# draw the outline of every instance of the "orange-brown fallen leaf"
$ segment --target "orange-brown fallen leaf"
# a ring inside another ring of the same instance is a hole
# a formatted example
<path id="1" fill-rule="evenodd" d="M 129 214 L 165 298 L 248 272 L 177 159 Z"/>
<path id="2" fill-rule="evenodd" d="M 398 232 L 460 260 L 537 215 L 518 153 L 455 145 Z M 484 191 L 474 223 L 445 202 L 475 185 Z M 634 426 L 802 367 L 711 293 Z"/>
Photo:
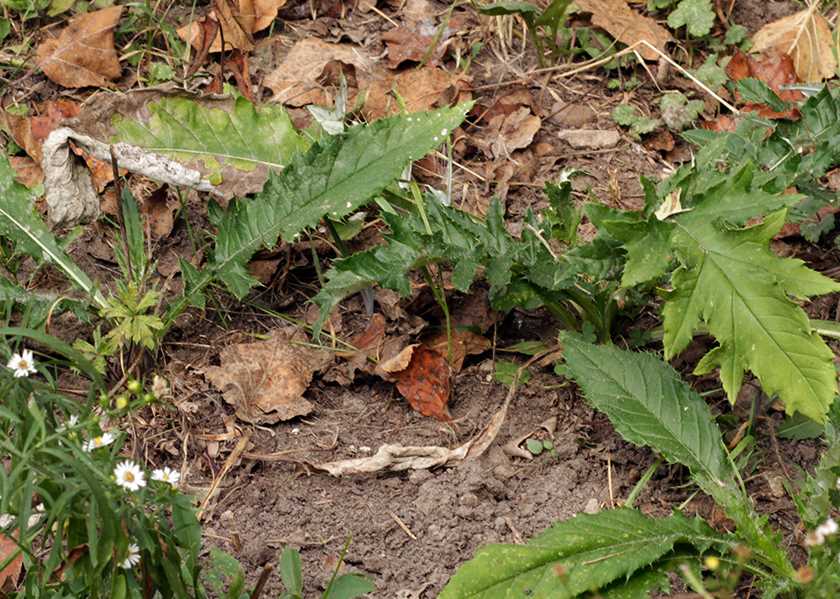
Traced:
<path id="1" fill-rule="evenodd" d="M 782 88 L 799 82 L 791 57 L 785 54 L 770 52 L 756 57 L 748 56 L 738 51 L 729 62 L 726 69 L 727 74 L 734 82 L 749 77 L 762 81 L 782 99 L 788 102 L 797 102 L 803 98 L 801 92 Z M 743 106 L 741 110 L 756 112 L 762 117 L 770 119 L 799 119 L 799 110 L 793 107 L 785 111 L 774 111 L 764 104 L 748 103 Z"/>
<path id="2" fill-rule="evenodd" d="M 235 407 L 237 417 L 245 421 L 255 423 L 273 423 L 308 414 L 312 409 L 312 404 L 303 397 L 315 371 L 327 365 L 332 357 L 328 354 L 301 344 L 307 341 L 303 333 L 296 329 L 275 331 L 268 340 L 232 345 L 220 350 L 220 367 L 211 366 L 204 369 L 204 376 L 222 393 L 225 400 Z"/>
<path id="3" fill-rule="evenodd" d="M 227 50 L 236 49 L 247 51 L 253 49 L 253 34 L 268 28 L 275 19 L 280 8 L 285 5 L 287 0 L 237 0 L 215 0 L 214 9 L 205 17 L 216 21 L 220 24 L 221 32 L 216 34 L 207 51 L 216 53 L 222 50 L 222 36 Z M 202 29 L 201 23 L 197 20 L 177 30 L 179 37 L 197 49 L 202 49 L 206 29 Z"/>
<path id="4" fill-rule="evenodd" d="M 58 37 L 48 37 L 37 48 L 37 59 L 38 65 L 49 79 L 62 86 L 70 88 L 91 87 L 105 87 L 120 76 L 121 72 L 117 52 L 114 46 L 114 30 L 123 11 L 121 5 L 78 15 L 71 19 L 67 27 L 61 31 Z"/>
<path id="5" fill-rule="evenodd" d="M 19 183 L 30 189 L 42 183 L 44 178 L 42 169 L 38 163 L 28 156 L 10 156 L 9 161 L 12 168 L 15 172 L 15 180 Z"/>
<path id="6" fill-rule="evenodd" d="M 795 71 L 800 80 L 808 82 L 817 82 L 832 78 L 836 75 L 837 63 L 834 53 L 834 46 L 831 27 L 826 19 L 819 11 L 819 2 L 813 2 L 811 6 L 799 12 L 782 18 L 767 24 L 754 34 L 751 52 L 761 52 L 772 51 L 791 56 Z"/>
<path id="7" fill-rule="evenodd" d="M 0 572 L 0 596 L 6 596 L 4 593 L 15 590 L 23 567 L 23 554 L 19 549 L 18 545 L 12 538 L 0 533 L 0 564 L 5 563 L 9 558 L 13 558 Z"/>
<path id="8" fill-rule="evenodd" d="M 449 361 L 453 374 L 460 373 L 466 356 L 480 354 L 488 350 L 491 346 L 491 342 L 486 338 L 467 330 L 459 329 L 452 329 L 451 334 L 451 357 Z M 450 342 L 444 330 L 438 334 L 424 342 L 424 346 L 444 356 L 449 356 Z"/>
<path id="9" fill-rule="evenodd" d="M 440 421 L 448 422 L 452 420 L 447 407 L 451 392 L 451 370 L 445 357 L 436 351 L 423 346 L 414 349 L 408 366 L 402 371 L 397 374 L 397 388 L 414 410 L 425 416 L 430 416 Z"/>
<path id="10" fill-rule="evenodd" d="M 671 34 L 663 27 L 657 24 L 654 19 L 642 15 L 630 8 L 625 0 L 575 0 L 575 4 L 584 12 L 592 14 L 592 24 L 605 30 L 613 37 L 624 44 L 630 45 L 641 40 L 645 40 L 663 53 L 666 53 L 665 47 L 668 42 L 673 41 Z M 660 58 L 659 54 L 647 46 L 640 45 L 636 51 L 646 60 L 656 60 Z"/>

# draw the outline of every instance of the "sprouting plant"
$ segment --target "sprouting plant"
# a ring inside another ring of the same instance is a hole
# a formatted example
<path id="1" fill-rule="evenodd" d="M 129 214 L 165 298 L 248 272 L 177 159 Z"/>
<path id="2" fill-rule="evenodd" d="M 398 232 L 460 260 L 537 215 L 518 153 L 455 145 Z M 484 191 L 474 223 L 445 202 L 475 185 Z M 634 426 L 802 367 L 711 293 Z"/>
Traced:
<path id="1" fill-rule="evenodd" d="M 810 556 L 807 568 L 795 568 L 766 517 L 757 514 L 707 404 L 666 364 L 654 355 L 590 344 L 573 335 L 563 335 L 567 372 L 581 387 L 588 402 L 608 416 L 619 434 L 634 444 L 654 448 L 669 462 L 685 465 L 694 483 L 720 506 L 736 526 L 733 532 L 719 532 L 697 517 L 690 518 L 677 512 L 663 518 L 652 518 L 633 508 L 631 500 L 623 507 L 590 515 L 584 514 L 556 524 L 524 545 L 492 545 L 479 550 L 474 558 L 459 568 L 439 597 L 443 599 L 510 597 L 574 597 L 596 592 L 605 597 L 618 596 L 647 597 L 651 591 L 670 589 L 669 573 L 677 574 L 695 592 L 711 597 L 709 591 L 735 588 L 744 574 L 752 575 L 763 597 L 831 597 L 840 585 L 840 534 L 829 512 L 840 504 L 837 488 L 838 423 L 840 406 L 835 405 L 830 422 L 829 446 L 815 476 L 805 478 L 802 500 L 803 521 L 809 533 Z"/>
<path id="2" fill-rule="evenodd" d="M 560 30 L 566 22 L 567 12 L 572 0 L 552 0 L 544 10 L 535 3 L 516 1 L 502 1 L 487 5 L 477 7 L 480 13 L 491 16 L 518 15 L 524 20 L 528 28 L 528 33 L 537 51 L 538 60 L 541 66 L 544 64 L 544 43 L 548 45 L 554 55 L 559 54 L 559 47 L 557 42 Z"/>
<path id="3" fill-rule="evenodd" d="M 366 578 L 357 574 L 339 574 L 349 545 L 349 538 L 343 548 L 326 588 L 321 596 L 321 599 L 355 599 L 375 590 L 374 585 Z M 303 587 L 302 566 L 299 552 L 295 548 L 287 547 L 283 552 L 280 559 L 280 572 L 285 591 L 278 599 L 303 599 Z"/>

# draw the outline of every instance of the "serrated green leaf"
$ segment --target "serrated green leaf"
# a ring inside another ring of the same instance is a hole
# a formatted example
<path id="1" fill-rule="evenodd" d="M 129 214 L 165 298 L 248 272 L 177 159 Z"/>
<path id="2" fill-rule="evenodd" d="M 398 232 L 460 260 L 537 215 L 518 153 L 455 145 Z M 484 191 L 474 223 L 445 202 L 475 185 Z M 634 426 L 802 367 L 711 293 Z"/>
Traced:
<path id="1" fill-rule="evenodd" d="M 717 54 L 710 54 L 706 59 L 703 65 L 693 71 L 693 75 L 712 90 L 718 90 L 725 85 L 729 79 L 724 69 L 717 64 L 718 57 Z M 730 28 L 726 35 L 728 35 L 735 28 Z"/>
<path id="2" fill-rule="evenodd" d="M 188 98 L 174 97 L 148 103 L 143 112 L 149 116 L 142 120 L 133 120 L 121 115 L 114 116 L 115 141 L 127 142 L 149 151 L 179 159 L 196 168 L 215 184 L 220 184 L 226 179 L 231 178 L 234 171 L 248 172 L 258 168 L 280 169 L 286 166 L 291 158 L 306 148 L 306 141 L 296 133 L 288 115 L 281 106 L 273 105 L 256 106 L 241 96 L 235 100 L 231 109 L 211 108 Z"/>
<path id="3" fill-rule="evenodd" d="M 689 387 L 670 366 L 651 354 L 630 352 L 614 348 L 586 343 L 574 336 L 568 335 L 564 337 L 565 359 L 568 371 L 581 387 L 588 402 L 608 416 L 620 435 L 634 444 L 653 447 L 669 461 L 687 466 L 703 489 L 713 494 L 734 484 L 736 474 L 724 451 L 719 430 L 706 403 Z"/>
<path id="4" fill-rule="evenodd" d="M 323 599 L 355 599 L 365 594 L 373 592 L 377 589 L 370 580 L 358 574 L 347 574 L 337 577 L 332 585 L 324 595 Z"/>
<path id="5" fill-rule="evenodd" d="M 766 105 L 772 110 L 779 112 L 783 112 L 789 108 L 788 103 L 784 101 L 764 82 L 754 78 L 746 78 L 737 81 L 736 86 L 744 102 L 748 102 Z"/>
<path id="6" fill-rule="evenodd" d="M 677 7 L 670 13 L 667 20 L 669 27 L 676 29 L 685 25 L 689 34 L 694 37 L 701 37 L 709 34 L 714 24 L 715 18 L 715 14 L 710 0 L 681 0 Z"/>
<path id="7" fill-rule="evenodd" d="M 662 95 L 660 102 L 660 110 L 662 114 L 662 119 L 669 128 L 676 131 L 681 131 L 686 128 L 699 117 L 704 108 L 704 104 L 702 100 L 693 100 L 689 101 L 687 97 L 680 92 L 669 92 Z"/>
<path id="8" fill-rule="evenodd" d="M 398 177 L 408 162 L 422 157 L 441 142 L 463 119 L 468 106 L 462 105 L 440 111 L 381 119 L 370 125 L 358 125 L 349 129 L 344 135 L 326 137 L 304 154 L 295 156 L 281 174 L 271 174 L 263 190 L 252 199 L 233 203 L 217 224 L 219 229 L 211 268 L 235 296 L 242 298 L 256 282 L 247 271 L 246 266 L 252 255 L 262 247 L 272 248 L 279 237 L 290 241 L 304 229 L 315 226 L 325 216 L 340 218 L 356 210 Z"/>
<path id="9" fill-rule="evenodd" d="M 721 344 L 699 363 L 696 372 L 701 373 L 720 367 L 722 384 L 732 402 L 737 396 L 745 371 L 750 370 L 757 376 L 768 394 L 778 393 L 789 414 L 798 411 L 820 423 L 838 391 L 832 351 L 812 328 L 806 313 L 791 299 L 839 291 L 839 284 L 816 272 L 807 269 L 801 261 L 777 257 L 769 250 L 769 242 L 784 224 L 785 212 L 779 211 L 765 218 L 764 223 L 740 230 L 724 230 L 692 213 L 677 217 L 678 229 L 674 242 L 681 250 L 683 265 L 672 276 L 673 289 L 663 310 L 665 331 L 664 342 L 668 359 L 683 350 L 701 321 Z"/>
<path id="10" fill-rule="evenodd" d="M 670 580 L 667 572 L 676 567 L 675 559 L 671 558 L 661 563 L 657 563 L 652 567 L 635 573 L 627 580 L 616 581 L 607 587 L 601 590 L 586 599 L 650 599 L 652 591 L 659 591 L 666 595 L 670 588 Z"/>
<path id="11" fill-rule="evenodd" d="M 438 599 L 509 599 L 525 597 L 532 599 L 561 599 L 570 598 L 627 577 L 669 553 L 677 543 L 689 543 L 704 549 L 722 538 L 701 520 L 687 518 L 679 514 L 658 520 L 650 518 L 633 509 L 616 509 L 592 515 L 582 514 L 564 522 L 558 523 L 524 545 L 493 545 L 480 549 L 472 560 L 461 566 L 440 594 Z"/>
<path id="12" fill-rule="evenodd" d="M 0 235 L 14 242 L 16 250 L 31 256 L 37 260 L 50 263 L 61 270 L 73 284 L 86 293 L 89 298 L 101 307 L 105 307 L 105 300 L 85 272 L 80 269 L 65 252 L 54 235 L 35 211 L 33 194 L 23 186 L 15 181 L 15 174 L 6 156 L 2 155 L 0 159 L 0 223 Z"/>
<path id="13" fill-rule="evenodd" d="M 660 125 L 660 121 L 657 119 L 646 117 L 639 113 L 635 106 L 627 104 L 622 104 L 614 108 L 611 114 L 613 119 L 617 124 L 628 127 L 631 136 L 637 138 L 641 135 L 652 132 Z"/>

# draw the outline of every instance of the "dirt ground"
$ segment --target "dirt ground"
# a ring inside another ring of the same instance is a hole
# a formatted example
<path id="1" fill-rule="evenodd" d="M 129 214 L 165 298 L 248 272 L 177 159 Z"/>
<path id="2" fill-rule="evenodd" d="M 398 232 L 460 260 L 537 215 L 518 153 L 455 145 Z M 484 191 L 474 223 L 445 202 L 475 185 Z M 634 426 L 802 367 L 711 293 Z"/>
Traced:
<path id="1" fill-rule="evenodd" d="M 493 380 L 494 362 L 501 357 L 492 350 L 470 358 L 454 382 L 450 409 L 455 425 L 445 425 L 416 413 L 399 397 L 392 384 L 362 374 L 346 386 L 317 375 L 306 396 L 316 407 L 313 415 L 269 426 L 241 423 L 203 376 L 203 368 L 218 364 L 219 348 L 284 325 L 266 309 L 306 317 L 308 307 L 299 300 L 312 292 L 315 271 L 306 264 L 310 251 L 283 249 L 293 267 L 243 306 L 223 299 L 203 313 L 185 316 L 163 345 L 162 358 L 152 369 L 171 381 L 174 408 L 155 407 L 136 416 L 138 451 L 156 466 L 167 464 L 182 471 L 184 489 L 202 499 L 219 473 L 229 466 L 204 514 L 207 545 L 220 547 L 242 560 L 253 583 L 265 565 L 275 563 L 281 547 L 292 546 L 301 550 L 307 592 L 314 596 L 327 583 L 343 545 L 350 540 L 345 569 L 370 576 L 378 589 L 371 597 L 382 599 L 429 599 L 436 597 L 456 568 L 485 543 L 520 543 L 557 521 L 620 504 L 655 458 L 620 440 L 606 418 L 590 409 L 572 386 L 546 368 L 534 368 L 535 376 L 518 390 L 496 442 L 482 458 L 459 466 L 338 478 L 307 469 L 294 460 L 320 462 L 371 455 L 383 444 L 458 446 L 476 434 L 503 402 L 508 388 Z M 647 113 L 656 112 L 657 86 L 686 88 L 684 80 L 666 79 L 658 84 L 638 68 L 642 86 L 630 94 L 606 89 L 604 73 L 593 70 L 565 80 L 541 74 L 519 84 L 505 84 L 537 68 L 532 48 L 515 44 L 503 55 L 491 37 L 471 66 L 473 97 L 486 105 L 518 88 L 527 91 L 542 126 L 528 149 L 513 154 L 505 165 L 489 164 L 475 176 L 460 170 L 456 175 L 460 206 L 482 213 L 493 194 L 504 195 L 512 233 L 528 209 L 546 205 L 540 189 L 569 168 L 583 171 L 573 182 L 579 200 L 595 198 L 622 209 L 641 205 L 640 174 L 659 179 L 691 155 L 683 145 L 668 153 L 650 149 L 624 135 L 616 147 L 595 150 L 575 149 L 558 138 L 559 129 L 617 129 L 609 113 L 616 105 L 630 101 Z M 813 464 L 818 457 L 817 443 L 779 441 L 762 428 L 748 484 L 759 508 L 787 533 L 788 542 L 795 548 L 797 518 L 781 487 L 781 478 Z M 285 42 L 316 34 L 328 41 L 348 38 L 382 49 L 378 34 L 392 26 L 378 15 L 320 16 L 316 25 L 306 18 L 305 2 L 288 3 Z M 687 508 L 715 520 L 714 508 L 704 497 L 694 497 L 681 468 L 661 466 L 636 503 L 648 514 L 665 514 L 688 500 Z M 544 315 L 514 312 L 495 326 L 495 348 L 536 337 L 551 340 L 555 332 Z M 733 18 L 751 31 L 800 7 L 791 1 L 735 0 Z M 536 429 L 552 440 L 556 449 L 531 459 L 510 456 L 502 446 Z M 110 250 L 99 229 L 91 229 L 75 244 L 74 256 L 100 269 Z M 360 303 L 357 297 L 344 305 L 344 335 L 359 330 Z M 185 227 L 181 222 L 158 251 L 161 258 L 187 244 Z M 251 435 L 243 457 L 226 463 L 243 435 Z M 281 586 L 274 575 L 262 596 L 275 597 Z M 725 399 L 717 396 L 713 407 L 720 412 L 731 411 Z M 482 161 L 467 150 L 462 158 L 476 169 Z M 688 352 L 702 353 L 708 347 L 701 338 Z M 835 317 L 834 303 L 816 309 Z M 778 425 L 782 415 L 770 410 L 767 417 Z M 388 18 L 400 22 L 400 12 L 389 12 Z M 686 375 L 696 360 L 685 358 Z M 293 113 L 296 119 L 306 119 L 303 110 Z M 438 325 L 433 316 L 425 316 L 432 327 Z M 448 7 L 438 2 L 439 14 Z"/>

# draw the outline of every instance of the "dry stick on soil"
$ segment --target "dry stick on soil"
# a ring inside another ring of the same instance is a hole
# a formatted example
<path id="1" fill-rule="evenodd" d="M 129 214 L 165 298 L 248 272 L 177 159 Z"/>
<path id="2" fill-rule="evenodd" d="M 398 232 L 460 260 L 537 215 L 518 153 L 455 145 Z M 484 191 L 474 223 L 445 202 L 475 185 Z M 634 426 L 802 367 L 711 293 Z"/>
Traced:
<path id="1" fill-rule="evenodd" d="M 393 512 L 389 512 L 389 514 L 396 523 L 411 539 L 416 541 L 417 539 L 416 535 L 415 535 L 398 515 Z"/>
<path id="2" fill-rule="evenodd" d="M 262 593 L 264 589 L 267 582 L 269 576 L 272 572 L 275 566 L 271 563 L 267 563 L 263 568 L 260 575 L 256 585 L 254 589 L 248 599 L 258 599 Z"/>
<path id="3" fill-rule="evenodd" d="M 217 490 L 220 483 L 232 467 L 243 453 L 251 437 L 251 433 L 249 432 L 241 437 L 233 450 L 228 457 L 222 469 L 214 479 L 208 491 L 206 496 L 202 502 L 197 515 L 199 522 L 203 519 L 207 513 L 206 510 L 211 499 Z"/>

